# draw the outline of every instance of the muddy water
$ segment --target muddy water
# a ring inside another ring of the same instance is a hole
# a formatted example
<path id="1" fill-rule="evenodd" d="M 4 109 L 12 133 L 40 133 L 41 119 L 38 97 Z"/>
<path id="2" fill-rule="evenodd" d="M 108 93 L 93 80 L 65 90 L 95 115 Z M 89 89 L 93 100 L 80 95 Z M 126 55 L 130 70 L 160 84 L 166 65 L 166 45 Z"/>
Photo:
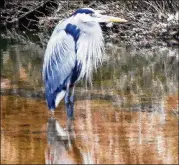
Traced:
<path id="1" fill-rule="evenodd" d="M 54 118 L 49 115 L 44 97 L 44 93 L 41 78 L 42 50 L 35 45 L 14 45 L 8 44 L 1 49 L 2 70 L 1 77 L 1 164 L 52 164 L 77 163 L 142 164 L 178 164 L 178 85 L 177 81 L 178 59 L 176 55 L 178 50 L 174 50 L 169 48 L 160 48 L 140 49 L 123 46 L 121 47 L 108 45 L 107 54 L 104 60 L 104 64 L 93 76 L 93 86 L 87 86 L 82 82 L 77 85 L 76 91 L 75 114 L 75 120 L 70 123 L 66 120 L 66 114 L 63 101 L 57 109 Z M 71 131 L 66 131 L 67 124 L 71 126 Z"/>

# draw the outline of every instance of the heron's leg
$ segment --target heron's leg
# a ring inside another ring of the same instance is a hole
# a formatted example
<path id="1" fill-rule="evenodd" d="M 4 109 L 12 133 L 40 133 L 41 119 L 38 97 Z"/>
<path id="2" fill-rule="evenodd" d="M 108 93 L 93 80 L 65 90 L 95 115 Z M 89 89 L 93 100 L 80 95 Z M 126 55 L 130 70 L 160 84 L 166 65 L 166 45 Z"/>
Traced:
<path id="1" fill-rule="evenodd" d="M 74 94 L 75 86 L 73 85 L 70 89 L 70 110 L 71 116 L 72 117 L 68 118 L 67 123 L 67 130 L 71 132 L 73 130 L 74 124 L 72 120 L 74 120 Z"/>
<path id="2" fill-rule="evenodd" d="M 68 119 L 71 115 L 70 112 L 70 93 L 69 84 L 67 84 L 66 92 L 65 97 L 65 102 L 67 115 Z"/>
<path id="3" fill-rule="evenodd" d="M 72 114 L 74 111 L 74 101 L 75 103 L 74 96 L 75 86 L 74 84 L 71 88 L 71 93 L 70 98 L 71 106 Z"/>
<path id="4" fill-rule="evenodd" d="M 74 104 L 74 88 L 73 90 L 74 86 L 71 91 L 69 83 L 67 86 L 65 98 L 65 100 L 67 115 L 68 119 L 73 119 Z"/>

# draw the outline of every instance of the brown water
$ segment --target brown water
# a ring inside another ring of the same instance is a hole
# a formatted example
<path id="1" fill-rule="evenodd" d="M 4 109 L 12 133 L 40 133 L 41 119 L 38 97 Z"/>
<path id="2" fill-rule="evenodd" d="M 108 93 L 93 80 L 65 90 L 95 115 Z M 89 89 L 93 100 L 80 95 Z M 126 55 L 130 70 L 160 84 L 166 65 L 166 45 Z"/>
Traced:
<path id="1" fill-rule="evenodd" d="M 107 61 L 94 75 L 93 87 L 87 87 L 82 83 L 78 84 L 76 91 L 75 119 L 72 123 L 72 129 L 70 132 L 65 130 L 67 124 L 64 103 L 61 102 L 53 118 L 49 115 L 44 97 L 40 71 L 41 67 L 42 59 L 40 55 L 42 50 L 31 45 L 9 45 L 1 51 L 2 66 L 1 97 L 1 164 L 61 164 L 68 163 L 125 164 L 178 164 L 178 112 L 177 77 L 176 68 L 178 60 L 175 56 L 174 50 L 165 49 L 145 50 L 143 52 L 133 49 L 125 47 L 109 49 L 107 52 L 112 56 L 106 57 Z M 171 57 L 175 59 L 171 63 Z"/>

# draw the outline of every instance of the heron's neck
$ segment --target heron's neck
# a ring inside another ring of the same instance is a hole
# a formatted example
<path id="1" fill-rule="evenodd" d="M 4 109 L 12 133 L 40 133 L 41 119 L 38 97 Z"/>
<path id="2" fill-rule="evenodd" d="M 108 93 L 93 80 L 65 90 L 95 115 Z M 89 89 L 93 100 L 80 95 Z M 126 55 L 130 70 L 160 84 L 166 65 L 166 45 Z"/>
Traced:
<path id="1" fill-rule="evenodd" d="M 82 67 L 79 79 L 83 77 L 85 77 L 89 80 L 91 80 L 93 71 L 93 69 L 96 69 L 98 65 L 102 62 L 102 56 L 104 52 L 104 43 L 103 38 L 102 31 L 99 25 L 93 31 L 93 33 L 89 32 L 87 33 L 82 31 L 79 38 L 77 42 L 77 60 L 81 65 Z"/>

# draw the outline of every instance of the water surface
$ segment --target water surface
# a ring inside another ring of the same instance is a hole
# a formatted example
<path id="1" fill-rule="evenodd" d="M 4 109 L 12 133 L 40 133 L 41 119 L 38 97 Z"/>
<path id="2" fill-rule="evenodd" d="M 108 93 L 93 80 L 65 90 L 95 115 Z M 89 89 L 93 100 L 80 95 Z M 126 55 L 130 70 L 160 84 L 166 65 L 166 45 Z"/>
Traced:
<path id="1" fill-rule="evenodd" d="M 107 44 L 107 53 L 104 59 L 103 66 L 99 67 L 93 76 L 93 84 L 91 87 L 87 84 L 81 82 L 77 85 L 76 92 L 75 115 L 75 119 L 71 124 L 72 130 L 67 132 L 64 128 L 70 123 L 67 123 L 64 103 L 62 102 L 57 109 L 54 118 L 49 115 L 44 96 L 44 91 L 41 78 L 41 72 L 44 50 L 33 44 L 28 44 L 22 45 L 9 43 L 1 40 L 4 44 L 1 49 L 1 115 L 1 164 L 58 164 L 71 163 L 140 164 L 178 164 L 178 62 L 177 49 L 162 47 L 140 48 L 129 46 L 120 46 Z"/>

